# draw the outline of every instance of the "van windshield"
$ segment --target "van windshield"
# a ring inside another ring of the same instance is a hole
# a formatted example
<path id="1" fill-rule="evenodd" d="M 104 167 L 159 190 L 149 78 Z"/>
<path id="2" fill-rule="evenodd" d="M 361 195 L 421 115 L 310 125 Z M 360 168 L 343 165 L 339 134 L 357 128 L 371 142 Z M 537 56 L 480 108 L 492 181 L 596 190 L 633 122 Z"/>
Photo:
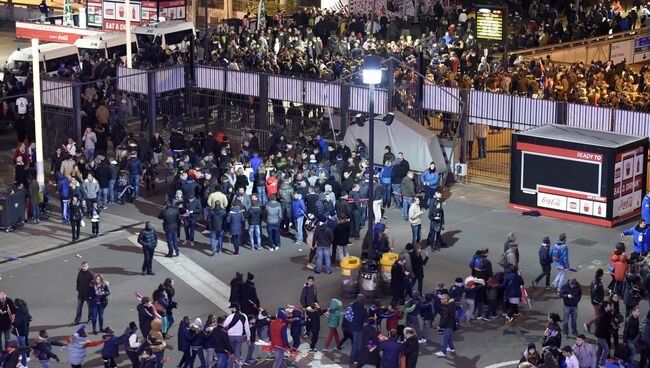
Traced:
<path id="1" fill-rule="evenodd" d="M 6 66 L 7 70 L 8 70 L 15 76 L 19 76 L 26 77 L 28 74 L 31 68 L 32 63 L 29 61 L 19 61 L 15 60 L 13 61 L 9 61 Z"/>
<path id="2" fill-rule="evenodd" d="M 80 58 L 88 57 L 92 60 L 96 60 L 105 57 L 105 49 L 103 48 L 99 49 L 87 48 L 78 48 L 78 51 Z"/>

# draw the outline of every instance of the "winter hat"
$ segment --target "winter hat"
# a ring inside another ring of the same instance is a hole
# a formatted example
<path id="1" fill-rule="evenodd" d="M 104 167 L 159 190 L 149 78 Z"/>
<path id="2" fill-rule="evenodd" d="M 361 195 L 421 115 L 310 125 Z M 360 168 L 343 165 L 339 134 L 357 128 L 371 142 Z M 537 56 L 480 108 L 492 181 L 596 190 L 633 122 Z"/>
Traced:
<path id="1" fill-rule="evenodd" d="M 455 283 L 461 283 L 461 284 L 463 283 L 463 279 L 461 277 L 457 277 L 456 279 L 455 277 Z"/>
<path id="2" fill-rule="evenodd" d="M 81 324 L 79 328 L 76 330 L 76 334 L 81 334 L 79 333 L 85 332 L 86 326 L 86 324 Z"/>
<path id="3" fill-rule="evenodd" d="M 283 310 L 278 310 L 276 317 L 280 319 L 285 320 L 287 316 L 286 315 L 285 311 Z"/>
<path id="4" fill-rule="evenodd" d="M 547 236 L 543 238 L 542 244 L 551 244 L 550 240 L 551 239 Z"/>
<path id="5" fill-rule="evenodd" d="M 406 251 L 410 252 L 411 251 L 415 248 L 414 247 L 411 243 L 406 244 L 406 248 L 405 246 Z"/>
<path id="6" fill-rule="evenodd" d="M 247 280 L 249 280 L 249 281 L 254 279 L 254 275 L 249 272 L 247 274 Z"/>
<path id="7" fill-rule="evenodd" d="M 132 330 L 137 330 L 137 326 L 136 322 L 132 321 L 129 324 L 129 328 Z"/>
<path id="8" fill-rule="evenodd" d="M 536 348 L 535 343 L 531 342 L 529 342 L 527 346 L 527 350 L 535 349 L 536 351 Z"/>

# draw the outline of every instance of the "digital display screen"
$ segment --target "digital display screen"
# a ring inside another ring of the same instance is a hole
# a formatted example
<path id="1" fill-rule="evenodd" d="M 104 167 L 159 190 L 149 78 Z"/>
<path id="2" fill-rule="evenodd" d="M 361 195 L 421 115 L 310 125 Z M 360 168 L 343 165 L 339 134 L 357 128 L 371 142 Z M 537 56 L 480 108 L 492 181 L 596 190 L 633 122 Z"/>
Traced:
<path id="1" fill-rule="evenodd" d="M 538 185 L 571 191 L 587 193 L 600 196 L 600 182 L 601 184 L 600 171 L 601 165 L 597 162 L 591 162 L 575 160 L 554 156 L 544 155 L 522 151 L 522 190 L 536 191 Z"/>
<path id="2" fill-rule="evenodd" d="M 477 12 L 476 19 L 477 23 L 476 30 L 477 28 L 476 35 L 478 39 L 495 40 L 503 40 L 503 11 L 500 9 L 493 9 L 482 7 L 480 7 Z"/>

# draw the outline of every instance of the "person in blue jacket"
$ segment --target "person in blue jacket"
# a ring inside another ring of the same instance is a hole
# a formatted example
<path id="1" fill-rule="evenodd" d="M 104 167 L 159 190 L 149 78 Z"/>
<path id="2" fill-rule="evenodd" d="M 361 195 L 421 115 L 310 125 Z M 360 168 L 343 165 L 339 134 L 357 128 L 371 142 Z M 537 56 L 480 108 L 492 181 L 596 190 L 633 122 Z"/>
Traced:
<path id="1" fill-rule="evenodd" d="M 57 172 L 56 175 L 57 185 L 57 189 L 60 195 L 63 224 L 69 224 L 69 214 L 68 207 L 70 199 L 70 184 L 69 179 L 60 172 Z"/>
<path id="2" fill-rule="evenodd" d="M 384 166 L 380 174 L 380 180 L 383 187 L 383 207 L 388 207 L 390 206 L 392 190 L 392 183 L 391 179 L 393 170 L 392 160 L 388 160 L 384 162 Z"/>
<path id="3" fill-rule="evenodd" d="M 114 331 L 109 327 L 106 327 L 104 330 L 105 335 L 101 338 L 105 341 L 101 351 L 101 355 L 104 363 L 105 368 L 112 368 L 117 367 L 115 360 L 119 355 L 119 351 L 120 345 L 123 345 L 127 340 L 129 335 L 128 332 L 129 330 L 128 327 L 124 334 L 118 337 L 114 335 Z"/>
<path id="4" fill-rule="evenodd" d="M 180 367 L 185 367 L 189 364 L 191 355 L 190 340 L 192 338 L 192 334 L 190 330 L 190 326 L 191 322 L 189 316 L 184 316 L 182 320 L 179 325 L 177 336 L 178 342 L 178 350 L 183 353 L 181 360 L 178 365 Z"/>
<path id="5" fill-rule="evenodd" d="M 508 309 L 506 319 L 506 323 L 511 323 L 515 316 L 519 314 L 518 305 L 521 298 L 521 288 L 524 284 L 516 266 L 510 264 L 510 270 L 504 275 L 506 275 L 500 287 L 504 289 L 504 295 L 508 303 Z"/>
<path id="6" fill-rule="evenodd" d="M 402 344 L 397 341 L 397 330 L 391 329 L 389 333 L 388 339 L 379 343 L 379 347 L 382 353 L 381 363 L 381 367 L 390 368 L 398 368 L 400 365 L 400 356 L 403 349 Z"/>
<path id="7" fill-rule="evenodd" d="M 232 255 L 238 256 L 245 225 L 244 223 L 245 219 L 239 206 L 233 206 L 231 210 L 226 217 L 226 221 L 229 225 L 229 229 L 231 236 L 231 240 L 233 244 L 234 248 L 234 254 Z"/>
<path id="8" fill-rule="evenodd" d="M 646 223 L 650 222 L 650 192 L 648 192 L 644 197 L 642 201 L 641 210 L 641 217 Z"/>
<path id="9" fill-rule="evenodd" d="M 301 194 L 294 192 L 293 195 L 293 200 L 291 206 L 291 213 L 293 222 L 296 227 L 297 233 L 295 243 L 297 244 L 304 243 L 303 232 L 304 218 L 307 212 L 307 208 Z"/>
<path id="10" fill-rule="evenodd" d="M 301 341 L 300 337 L 301 337 L 302 328 L 307 325 L 302 313 L 299 309 L 294 309 L 292 312 L 291 317 L 288 321 L 290 322 L 290 334 L 293 341 L 292 348 L 297 350 L 300 345 Z"/>
<path id="11" fill-rule="evenodd" d="M 431 200 L 433 199 L 438 187 L 440 178 L 438 173 L 434 162 L 431 162 L 429 168 L 423 172 L 420 176 L 420 182 L 424 185 L 425 197 L 423 208 L 428 209 L 431 204 Z"/>
<path id="12" fill-rule="evenodd" d="M 565 273 L 569 270 L 570 266 L 569 261 L 569 254 L 568 247 L 566 244 L 566 235 L 562 233 L 551 250 L 551 256 L 554 264 L 558 270 L 558 274 L 553 281 L 552 286 L 557 288 L 557 290 L 559 293 L 561 289 L 565 282 Z"/>
<path id="13" fill-rule="evenodd" d="M 259 153 L 255 151 L 249 161 L 249 162 L 254 173 L 256 173 L 257 172 L 259 167 L 262 165 L 263 161 L 261 157 L 259 157 Z"/>
<path id="14" fill-rule="evenodd" d="M 648 253 L 650 250 L 650 231 L 648 228 L 645 220 L 640 220 L 635 226 L 621 233 L 621 237 L 628 236 L 632 235 L 634 243 L 634 252 L 641 254 Z"/>

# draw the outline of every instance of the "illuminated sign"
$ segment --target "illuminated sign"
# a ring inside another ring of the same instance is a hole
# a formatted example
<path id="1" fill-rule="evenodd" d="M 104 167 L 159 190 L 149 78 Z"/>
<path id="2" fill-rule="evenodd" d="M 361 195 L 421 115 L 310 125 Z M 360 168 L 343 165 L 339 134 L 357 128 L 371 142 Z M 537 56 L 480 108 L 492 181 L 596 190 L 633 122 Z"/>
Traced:
<path id="1" fill-rule="evenodd" d="M 477 12 L 476 16 L 477 20 L 476 35 L 478 39 L 491 40 L 503 40 L 503 32 L 504 12 L 500 9 L 493 9 L 482 7 Z"/>

